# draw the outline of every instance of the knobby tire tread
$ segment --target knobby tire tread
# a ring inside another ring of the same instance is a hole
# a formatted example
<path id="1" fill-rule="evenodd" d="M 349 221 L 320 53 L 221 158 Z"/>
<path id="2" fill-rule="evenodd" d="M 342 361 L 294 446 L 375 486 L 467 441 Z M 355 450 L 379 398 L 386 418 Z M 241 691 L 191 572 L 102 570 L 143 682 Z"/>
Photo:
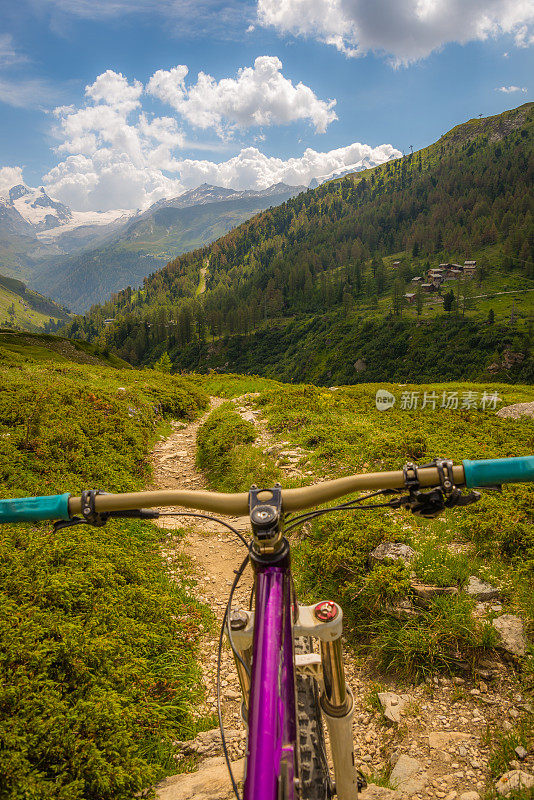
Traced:
<path id="1" fill-rule="evenodd" d="M 328 800 L 332 797 L 331 782 L 327 759 L 322 716 L 319 703 L 319 695 L 316 681 L 310 677 L 298 673 L 296 678 L 297 692 L 298 741 L 300 758 L 300 800 Z M 295 652 L 300 654 L 312 652 L 311 640 L 306 637 L 299 637 L 295 643 Z"/>

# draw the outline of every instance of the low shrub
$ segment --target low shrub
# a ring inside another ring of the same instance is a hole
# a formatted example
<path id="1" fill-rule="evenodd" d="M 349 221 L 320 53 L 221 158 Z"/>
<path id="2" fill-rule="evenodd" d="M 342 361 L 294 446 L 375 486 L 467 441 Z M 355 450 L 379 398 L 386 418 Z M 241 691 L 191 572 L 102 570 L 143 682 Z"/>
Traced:
<path id="1" fill-rule="evenodd" d="M 131 521 L 110 521 L 103 529 L 82 525 L 50 533 L 51 524 L 0 525 L 0 797 L 10 800 L 130 800 L 169 771 L 176 771 L 173 741 L 194 735 L 197 725 L 190 711 L 198 698 L 198 675 L 195 658 L 200 623 L 207 624 L 206 611 L 188 595 L 186 583 L 170 579 L 161 562 L 159 529 Z M 0 397 L 0 497 L 51 494 L 96 487 L 111 491 L 141 490 L 150 476 L 149 452 L 162 420 L 162 402 L 156 407 L 153 399 L 166 381 L 167 413 L 183 417 L 196 414 L 208 401 L 203 393 L 183 380 L 134 370 L 117 371 L 96 365 L 34 364 L 30 361 L 3 369 Z"/>
<path id="2" fill-rule="evenodd" d="M 489 624 L 476 622 L 472 614 L 474 601 L 464 594 L 454 596 L 436 597 L 430 604 L 429 608 L 406 620 L 399 620 L 390 616 L 377 620 L 373 627 L 374 638 L 373 649 L 382 667 L 386 670 L 412 677 L 421 677 L 436 670 L 453 672 L 459 668 L 470 668 L 480 652 L 493 646 L 496 640 L 495 632 Z"/>
<path id="3" fill-rule="evenodd" d="M 250 422 L 246 421 L 234 410 L 233 404 L 228 402 L 223 404 L 209 415 L 208 419 L 200 428 L 197 435 L 197 466 L 205 472 L 211 486 L 216 490 L 230 492 L 247 491 L 252 484 L 265 487 L 271 486 L 280 479 L 280 473 L 273 461 L 263 454 L 260 449 L 252 446 L 256 438 L 254 426 Z"/>
<path id="4" fill-rule="evenodd" d="M 441 545 L 434 539 L 419 539 L 417 546 L 417 554 L 412 563 L 412 567 L 418 578 L 424 583 L 443 587 L 452 586 L 464 586 L 472 572 L 471 561 L 465 554 L 450 552 L 445 546 Z"/>

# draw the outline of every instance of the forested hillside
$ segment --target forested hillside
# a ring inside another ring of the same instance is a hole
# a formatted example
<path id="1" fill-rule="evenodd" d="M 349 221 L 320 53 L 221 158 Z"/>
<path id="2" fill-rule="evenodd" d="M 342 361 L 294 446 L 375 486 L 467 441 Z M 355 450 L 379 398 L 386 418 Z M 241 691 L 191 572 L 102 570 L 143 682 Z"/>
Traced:
<path id="1" fill-rule="evenodd" d="M 37 289 L 45 290 L 77 312 L 82 312 L 130 283 L 138 286 L 149 273 L 162 267 L 172 257 L 213 241 L 243 221 L 273 204 L 279 203 L 297 193 L 299 188 L 280 184 L 262 192 L 236 192 L 206 185 L 172 200 L 160 201 L 143 213 L 135 216 L 125 227 L 105 244 L 68 257 L 51 259 L 33 280 Z"/>
<path id="2" fill-rule="evenodd" d="M 99 337 L 132 363 L 149 363 L 167 350 L 176 366 L 236 368 L 233 351 L 248 359 L 238 367 L 265 373 L 265 360 L 256 343 L 263 341 L 275 324 L 285 336 L 290 329 L 301 343 L 298 326 L 317 324 L 319 315 L 326 324 L 324 346 L 328 352 L 329 329 L 345 325 L 347 341 L 354 345 L 346 357 L 360 359 L 358 340 L 366 324 L 390 325 L 389 343 L 398 350 L 426 317 L 435 351 L 442 353 L 452 316 L 455 326 L 469 325 L 470 361 L 481 352 L 480 374 L 497 362 L 497 372 L 508 380 L 530 368 L 532 334 L 526 290 L 534 288 L 534 235 L 532 185 L 534 166 L 534 105 L 530 103 L 500 115 L 459 125 L 428 148 L 384 165 L 322 185 L 253 218 L 211 245 L 172 260 L 165 268 L 146 279 L 142 291 L 125 290 L 67 327 L 67 334 L 84 339 Z M 408 282 L 442 263 L 469 260 L 477 260 L 476 278 L 455 282 L 447 299 L 441 289 L 435 297 L 418 298 L 416 315 L 407 311 Z M 306 355 L 318 356 L 311 341 L 309 352 L 295 345 L 286 377 L 311 378 L 297 369 Z M 520 310 L 515 305 L 510 316 L 499 292 L 516 292 Z M 483 331 L 496 320 L 506 324 L 483 344 Z M 334 380 L 338 373 L 330 371 L 330 377 L 314 373 L 315 380 Z M 206 291 L 199 293 L 201 269 L 206 275 Z M 358 371 L 344 379 L 359 380 L 366 377 Z M 374 380 L 387 377 L 375 371 Z M 223 337 L 239 336 L 239 343 Z"/>

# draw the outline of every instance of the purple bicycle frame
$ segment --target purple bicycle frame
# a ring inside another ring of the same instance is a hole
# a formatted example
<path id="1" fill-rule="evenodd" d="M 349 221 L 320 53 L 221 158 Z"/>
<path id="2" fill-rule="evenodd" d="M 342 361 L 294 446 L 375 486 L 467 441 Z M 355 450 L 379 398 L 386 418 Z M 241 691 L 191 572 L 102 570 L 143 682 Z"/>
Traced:
<path id="1" fill-rule="evenodd" d="M 284 786 L 281 795 L 285 800 L 296 800 L 294 780 L 298 770 L 295 682 L 293 652 L 291 579 L 289 564 L 281 566 L 256 566 L 256 592 L 254 637 L 248 723 L 248 752 L 244 790 L 244 800 L 276 800 L 279 796 L 279 785 Z"/>

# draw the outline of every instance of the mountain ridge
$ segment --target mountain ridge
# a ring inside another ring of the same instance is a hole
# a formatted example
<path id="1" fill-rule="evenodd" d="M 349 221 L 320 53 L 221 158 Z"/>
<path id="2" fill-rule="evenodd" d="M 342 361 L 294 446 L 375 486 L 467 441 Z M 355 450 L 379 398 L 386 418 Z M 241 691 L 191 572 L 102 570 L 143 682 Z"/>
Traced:
<path id="1" fill-rule="evenodd" d="M 231 357 L 224 337 L 236 337 L 238 351 L 244 354 L 255 336 L 263 339 L 240 367 L 260 374 L 265 361 L 260 356 L 271 324 L 303 316 L 330 325 L 330 315 L 344 314 L 355 322 L 347 328 L 347 349 L 358 363 L 359 319 L 380 319 L 387 328 L 390 320 L 402 316 L 407 282 L 426 273 L 430 265 L 480 258 L 481 280 L 488 275 L 499 290 L 534 286 L 534 210 L 531 197 L 531 179 L 534 169 L 534 107 L 532 103 L 486 120 L 469 121 L 453 129 L 427 148 L 397 160 L 323 184 L 255 216 L 210 245 L 180 256 L 145 280 L 142 293 L 123 292 L 74 323 L 77 335 L 90 336 L 93 329 L 125 358 L 146 364 L 167 349 L 177 368 L 231 368 Z M 286 375 L 306 358 L 297 325 L 289 346 L 292 354 Z M 521 321 L 517 337 L 530 360 L 529 334 Z M 208 266 L 205 292 L 195 297 L 200 274 Z M 497 352 L 510 345 L 515 336 L 506 334 L 495 347 Z M 431 316 L 441 312 L 429 296 L 423 303 Z M 102 318 L 114 318 L 114 323 L 102 331 Z M 351 380 L 362 380 L 353 368 L 348 372 Z M 478 317 L 481 334 L 487 320 Z M 455 283 L 453 295 L 454 302 L 460 289 Z M 487 315 L 488 303 L 479 301 Z M 323 348 L 331 337 L 325 334 Z"/>
<path id="2" fill-rule="evenodd" d="M 64 304 L 77 311 L 83 311 L 127 285 L 138 286 L 146 276 L 160 268 L 171 257 L 201 244 L 207 244 L 260 210 L 302 191 L 305 187 L 276 184 L 264 190 L 244 190 L 240 191 L 204 184 L 175 198 L 161 200 L 130 218 L 99 247 L 85 250 L 76 255 L 43 263 L 39 275 L 34 278 L 33 283 L 37 290 L 45 290 Z"/>

